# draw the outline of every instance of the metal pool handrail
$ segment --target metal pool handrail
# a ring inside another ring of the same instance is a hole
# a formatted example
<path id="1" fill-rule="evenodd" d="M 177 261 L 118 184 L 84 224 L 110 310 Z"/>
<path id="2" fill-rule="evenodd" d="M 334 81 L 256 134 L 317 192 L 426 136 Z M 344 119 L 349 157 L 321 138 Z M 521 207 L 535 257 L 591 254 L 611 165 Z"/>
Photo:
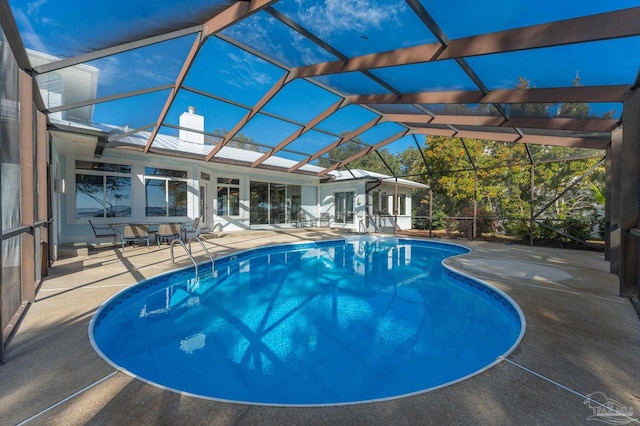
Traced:
<path id="1" fill-rule="evenodd" d="M 191 251 L 191 242 L 194 240 L 200 243 L 201 246 L 209 258 L 210 258 L 212 267 L 212 272 L 214 268 L 214 259 L 206 247 L 203 242 L 198 236 L 193 236 L 195 237 L 191 237 L 188 241 L 189 246 L 188 247 L 190 253 Z"/>
<path id="2" fill-rule="evenodd" d="M 170 250 L 172 262 L 173 263 L 175 264 L 174 252 L 174 248 L 173 248 L 176 243 L 179 243 L 184 249 L 186 253 L 191 260 L 194 265 L 195 269 L 195 274 L 196 282 L 199 278 L 198 270 L 198 266 L 190 251 L 190 249 L 189 251 L 183 241 L 179 239 L 174 239 L 173 241 L 172 239 L 170 246 Z"/>

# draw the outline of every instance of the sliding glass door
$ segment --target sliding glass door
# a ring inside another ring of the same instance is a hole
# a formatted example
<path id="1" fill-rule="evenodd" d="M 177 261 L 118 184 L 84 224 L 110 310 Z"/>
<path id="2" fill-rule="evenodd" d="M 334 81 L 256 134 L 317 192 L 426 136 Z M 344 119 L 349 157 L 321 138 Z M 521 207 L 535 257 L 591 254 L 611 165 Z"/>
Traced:
<path id="1" fill-rule="evenodd" d="M 287 224 L 291 222 L 291 217 L 296 215 L 301 207 L 300 202 L 301 187 L 298 185 L 290 185 L 275 183 L 252 181 L 250 183 L 250 225 L 261 225 L 261 224 L 274 225 Z"/>
<path id="2" fill-rule="evenodd" d="M 354 192 L 338 192 L 334 194 L 335 206 L 335 223 L 344 224 L 354 224 Z"/>

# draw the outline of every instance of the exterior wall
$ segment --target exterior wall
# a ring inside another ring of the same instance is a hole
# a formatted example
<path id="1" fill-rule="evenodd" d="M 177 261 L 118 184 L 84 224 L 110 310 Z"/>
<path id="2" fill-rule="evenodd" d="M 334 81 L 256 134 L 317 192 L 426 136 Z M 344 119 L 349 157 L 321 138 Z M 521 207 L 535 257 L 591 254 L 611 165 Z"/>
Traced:
<path id="1" fill-rule="evenodd" d="M 217 196 L 213 200 L 214 224 L 220 224 L 223 230 L 232 232 L 241 230 L 254 229 L 290 228 L 292 225 L 288 223 L 269 225 L 250 225 L 250 182 L 255 181 L 301 186 L 301 198 L 303 211 L 313 220 L 317 217 L 317 210 L 316 196 L 318 179 L 311 176 L 291 175 L 277 171 L 263 170 L 255 171 L 249 168 L 229 165 L 221 165 L 215 164 L 215 169 L 202 168 L 203 172 L 212 174 L 213 195 L 217 194 L 216 189 L 217 178 L 232 178 L 240 180 L 240 215 L 231 217 L 217 216 Z"/>
<path id="2" fill-rule="evenodd" d="M 320 226 L 328 226 L 332 228 L 350 229 L 359 231 L 360 220 L 364 220 L 365 212 L 365 182 L 357 180 L 352 181 L 339 182 L 321 185 L 319 191 Z M 337 192 L 349 192 L 354 191 L 354 219 L 353 223 L 336 223 L 335 218 L 336 210 L 335 212 L 334 195 Z"/>
<path id="3" fill-rule="evenodd" d="M 411 188 L 399 186 L 396 188 L 394 184 L 385 182 L 375 189 L 369 194 L 370 212 L 380 232 L 385 233 L 393 233 L 397 230 L 409 230 L 412 226 L 412 215 L 411 217 L 412 205 L 411 200 L 412 192 Z M 397 190 L 398 196 L 402 195 L 406 195 L 405 214 L 401 216 L 399 207 L 394 212 L 394 198 Z M 388 211 L 384 212 L 380 211 L 379 206 L 373 206 L 374 199 L 373 192 L 377 192 L 379 199 L 385 198 L 388 206 Z"/>
<path id="4" fill-rule="evenodd" d="M 371 196 L 366 200 L 366 180 L 353 180 L 321 184 L 319 178 L 261 169 L 252 169 L 233 165 L 208 163 L 159 155 L 109 149 L 98 159 L 85 153 L 76 154 L 54 138 L 53 154 L 53 181 L 63 179 L 66 187 L 64 192 L 53 192 L 53 204 L 55 215 L 55 228 L 54 245 L 58 243 L 85 242 L 94 243 L 110 241 L 109 239 L 95 237 L 87 218 L 76 218 L 76 173 L 75 166 L 76 160 L 131 165 L 131 217 L 99 218 L 92 219 L 93 224 L 163 222 L 178 222 L 187 224 L 201 216 L 199 194 L 201 184 L 207 188 L 206 212 L 208 217 L 202 220 L 207 229 L 220 228 L 224 233 L 250 229 L 292 228 L 293 222 L 254 225 L 250 225 L 250 182 L 256 181 L 300 186 L 301 209 L 305 216 L 307 226 L 326 226 L 364 232 L 372 232 L 376 229 L 366 229 L 367 216 L 366 205 L 371 203 Z M 146 217 L 144 171 L 147 166 L 187 171 L 187 215 L 176 217 Z M 217 201 L 218 178 L 239 180 L 240 196 L 239 216 L 219 216 Z M 411 207 L 410 203 L 411 189 L 399 187 L 398 193 L 407 195 L 406 215 L 397 218 L 397 224 L 392 214 L 379 218 L 378 230 L 391 233 L 396 229 L 411 229 Z M 354 191 L 354 214 L 353 223 L 335 223 L 334 193 Z M 395 185 L 384 183 L 378 190 L 386 193 L 392 201 Z M 202 173 L 207 174 L 210 180 L 202 179 Z"/>
<path id="5" fill-rule="evenodd" d="M 319 208 L 318 198 L 319 188 L 316 186 L 302 186 L 302 211 L 310 221 L 310 223 L 314 225 L 318 225 L 320 217 Z"/>
<path id="6" fill-rule="evenodd" d="M 99 217 L 91 220 L 95 224 L 161 222 L 173 222 L 190 223 L 195 218 L 200 216 L 199 189 L 200 184 L 206 184 L 208 189 L 207 200 L 209 216 L 206 220 L 208 229 L 213 229 L 214 225 L 219 224 L 224 232 L 264 228 L 292 228 L 292 223 L 272 225 L 250 225 L 249 208 L 250 181 L 257 181 L 301 186 L 301 206 L 311 224 L 315 226 L 319 222 L 318 194 L 319 180 L 312 176 L 294 176 L 276 171 L 262 170 L 247 174 L 247 168 L 230 165 L 211 164 L 156 155 L 133 152 L 119 153 L 107 152 L 100 158 L 78 155 L 70 155 L 67 150 L 58 148 L 54 137 L 53 151 L 54 155 L 53 175 L 54 181 L 63 179 L 65 183 L 65 192 L 52 191 L 55 216 L 55 243 L 87 242 L 91 243 L 108 242 L 107 238 L 96 238 L 86 218 L 76 218 L 76 189 L 75 180 L 76 176 L 75 163 L 78 160 L 131 165 L 131 190 L 132 208 L 130 217 L 105 218 Z M 151 166 L 186 171 L 188 176 L 187 215 L 178 217 L 146 217 L 145 212 L 144 166 Z M 240 183 L 240 211 L 238 216 L 217 216 L 217 182 L 218 178 L 238 179 Z M 201 180 L 201 172 L 210 175 L 210 180 Z"/>

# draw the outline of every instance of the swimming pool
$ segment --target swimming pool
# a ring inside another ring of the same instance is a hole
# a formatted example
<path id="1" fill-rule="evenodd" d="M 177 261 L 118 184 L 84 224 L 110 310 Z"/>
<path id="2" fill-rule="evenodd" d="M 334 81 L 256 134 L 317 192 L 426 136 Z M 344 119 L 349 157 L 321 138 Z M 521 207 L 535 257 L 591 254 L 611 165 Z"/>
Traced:
<path id="1" fill-rule="evenodd" d="M 237 253 L 216 260 L 215 271 L 201 265 L 199 282 L 194 281 L 194 268 L 185 268 L 138 283 L 109 299 L 93 317 L 88 331 L 94 348 L 112 365 L 144 381 L 182 393 L 212 399 L 266 405 L 334 405 L 390 399 L 435 389 L 475 375 L 498 362 L 515 348 L 524 334 L 525 321 L 520 309 L 508 296 L 487 284 L 443 266 L 442 259 L 469 252 L 466 247 L 423 240 L 365 236 L 330 241 L 272 246 Z"/>

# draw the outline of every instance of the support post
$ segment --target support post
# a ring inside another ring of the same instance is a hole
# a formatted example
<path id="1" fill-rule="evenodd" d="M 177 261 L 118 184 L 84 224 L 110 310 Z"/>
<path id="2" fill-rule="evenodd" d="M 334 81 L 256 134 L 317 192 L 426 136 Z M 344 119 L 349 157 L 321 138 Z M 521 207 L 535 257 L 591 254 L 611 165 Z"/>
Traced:
<path id="1" fill-rule="evenodd" d="M 640 283 L 640 269 L 639 265 L 640 255 L 640 238 L 632 234 L 632 230 L 640 228 L 640 119 L 640 90 L 636 89 L 630 93 L 629 97 L 623 102 L 623 108 L 622 121 L 624 125 L 622 137 L 621 173 L 620 198 L 621 205 L 620 214 L 620 244 L 621 252 L 619 278 L 620 282 L 620 296 L 627 297 L 637 296 Z"/>
<path id="2" fill-rule="evenodd" d="M 612 180 L 612 147 L 610 146 L 606 149 L 605 160 L 605 196 L 604 237 L 605 240 L 604 257 L 606 261 L 610 261 L 610 248 L 611 210 L 611 203 L 610 203 Z"/>
<path id="3" fill-rule="evenodd" d="M 473 212 L 472 233 L 472 240 L 475 240 L 477 237 L 477 170 L 474 170 L 474 185 L 473 208 Z"/>
<path id="4" fill-rule="evenodd" d="M 433 236 L 433 228 L 432 224 L 433 220 L 433 192 L 431 187 L 431 183 L 430 181 L 429 194 L 429 237 L 432 238 Z"/>
<path id="5" fill-rule="evenodd" d="M 609 211 L 609 217 L 610 221 L 609 230 L 609 250 L 610 272 L 617 275 L 619 273 L 620 265 L 621 248 L 620 225 L 622 204 L 620 196 L 621 192 L 622 168 L 621 164 L 622 158 L 622 144 L 624 127 L 615 129 L 612 133 L 611 143 L 610 170 L 607 174 L 606 201 Z"/>
<path id="6" fill-rule="evenodd" d="M 394 201 L 393 206 L 394 212 L 393 210 L 394 218 L 394 235 L 397 235 L 397 231 L 399 227 L 398 224 L 398 210 L 399 206 L 398 189 L 398 179 L 399 178 L 395 177 L 394 192 Z"/>
<path id="7" fill-rule="evenodd" d="M 530 221 L 529 225 L 530 229 L 530 240 L 529 242 L 530 246 L 534 246 L 534 234 L 533 236 L 535 224 L 534 205 L 535 195 L 534 191 L 535 177 L 535 167 L 534 163 L 531 163 L 530 170 Z"/>

